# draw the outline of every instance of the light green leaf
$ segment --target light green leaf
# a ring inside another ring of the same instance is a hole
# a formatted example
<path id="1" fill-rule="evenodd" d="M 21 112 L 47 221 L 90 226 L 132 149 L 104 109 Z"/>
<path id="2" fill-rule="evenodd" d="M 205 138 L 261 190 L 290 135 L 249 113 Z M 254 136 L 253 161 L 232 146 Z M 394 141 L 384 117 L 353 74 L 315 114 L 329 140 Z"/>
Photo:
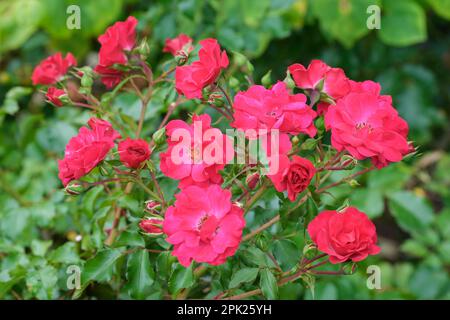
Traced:
<path id="1" fill-rule="evenodd" d="M 260 287 L 264 296 L 268 299 L 271 300 L 276 299 L 278 295 L 278 288 L 277 281 L 274 275 L 267 269 L 263 269 L 260 273 Z"/>
<path id="2" fill-rule="evenodd" d="M 408 0 L 398 0 L 394 1 L 383 1 L 383 13 L 381 21 L 381 28 L 379 32 L 380 39 L 386 44 L 396 46 L 407 46 L 423 42 L 427 39 L 426 20 L 426 16 L 424 11 L 421 6 L 414 1 Z"/>
<path id="3" fill-rule="evenodd" d="M 171 293 L 175 295 L 182 289 L 191 287 L 194 283 L 193 266 L 192 264 L 187 268 L 186 268 L 180 265 L 178 265 L 171 275 L 169 282 L 169 289 Z"/>
<path id="4" fill-rule="evenodd" d="M 388 195 L 388 202 L 390 210 L 400 227 L 406 231 L 413 233 L 415 232 L 419 233 L 430 225 L 433 220 L 433 211 L 431 207 L 424 198 L 420 198 L 411 192 L 407 191 L 399 191 Z"/>
<path id="5" fill-rule="evenodd" d="M 128 291 L 131 297 L 137 299 L 143 299 L 148 296 L 151 292 L 151 287 L 154 281 L 154 272 L 150 263 L 148 251 L 144 250 L 139 250 L 129 255 L 127 265 L 127 272 L 126 276 L 128 281 L 127 286 Z"/>
<path id="6" fill-rule="evenodd" d="M 258 274 L 259 270 L 258 268 L 243 268 L 234 273 L 229 284 L 229 288 L 233 288 L 237 287 L 242 283 L 249 283 L 253 282 L 256 278 Z"/>
<path id="7" fill-rule="evenodd" d="M 277 240 L 274 242 L 273 253 L 281 268 L 285 271 L 289 270 L 295 266 L 299 261 L 301 252 L 297 247 L 293 241 L 285 239 Z"/>

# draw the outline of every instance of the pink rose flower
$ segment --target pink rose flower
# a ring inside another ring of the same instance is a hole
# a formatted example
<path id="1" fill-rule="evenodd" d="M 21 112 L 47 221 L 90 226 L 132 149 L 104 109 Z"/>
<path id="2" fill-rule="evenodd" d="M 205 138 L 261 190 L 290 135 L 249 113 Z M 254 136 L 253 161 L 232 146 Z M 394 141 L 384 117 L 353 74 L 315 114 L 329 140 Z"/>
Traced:
<path id="1" fill-rule="evenodd" d="M 317 246 L 320 251 L 329 255 L 330 262 L 334 264 L 341 263 L 350 260 L 355 262 L 363 260 L 369 255 L 373 255 L 377 254 L 382 250 L 377 245 L 377 236 L 375 226 L 364 213 L 353 207 L 348 207 L 343 212 L 331 211 L 327 210 L 322 212 L 309 223 L 307 230 L 312 240 Z"/>
<path id="2" fill-rule="evenodd" d="M 234 154 L 232 141 L 218 129 L 211 127 L 211 119 L 209 115 L 205 114 L 200 116 L 194 115 L 192 119 L 194 123 L 190 125 L 183 121 L 179 120 L 170 121 L 166 126 L 166 134 L 168 138 L 168 148 L 166 152 L 160 153 L 160 170 L 167 176 L 173 179 L 180 180 L 179 188 L 183 188 L 192 184 L 206 186 L 212 183 L 220 184 L 223 180 L 219 172 L 233 158 Z M 213 148 L 222 153 L 211 156 L 207 150 L 212 150 Z M 194 133 L 196 125 L 198 129 L 198 138 Z M 208 139 L 206 135 L 217 138 L 212 139 Z"/>
<path id="3" fill-rule="evenodd" d="M 136 27 L 138 22 L 136 18 L 132 16 L 129 16 L 126 21 L 116 22 L 114 25 L 107 28 L 106 32 L 98 37 L 101 47 L 99 51 L 99 60 L 98 64 L 94 70 L 102 76 L 102 82 L 109 88 L 117 85 L 120 81 L 121 72 L 111 67 L 115 64 L 126 65 L 128 61 L 126 51 L 130 51 L 134 48 L 136 39 Z"/>
<path id="4" fill-rule="evenodd" d="M 216 39 L 211 38 L 200 41 L 201 48 L 198 53 L 199 59 L 190 65 L 180 66 L 176 68 L 175 75 L 175 81 L 176 89 L 179 94 L 183 94 L 187 99 L 202 98 L 202 89 L 215 82 L 219 75 L 222 69 L 227 68 L 229 62 L 228 57 L 225 51 L 221 51 L 218 43 Z"/>
<path id="5" fill-rule="evenodd" d="M 168 38 L 165 41 L 165 45 L 163 49 L 163 52 L 167 52 L 172 54 L 174 56 L 178 55 L 182 50 L 187 56 L 194 48 L 192 45 L 193 39 L 188 36 L 184 34 L 180 34 L 175 38 L 172 39 Z"/>
<path id="6" fill-rule="evenodd" d="M 307 69 L 302 64 L 294 64 L 288 67 L 288 69 L 298 87 L 304 89 L 315 89 L 322 79 L 323 81 L 323 86 L 322 91 L 326 93 L 334 99 L 338 99 L 344 96 L 349 92 L 350 88 L 349 80 L 342 69 L 330 67 L 321 60 L 312 60 Z"/>
<path id="7" fill-rule="evenodd" d="M 49 87 L 45 96 L 47 101 L 58 107 L 59 107 L 63 106 L 63 102 L 60 99 L 61 96 L 66 95 L 66 93 L 64 90 L 56 88 L 57 87 Z"/>
<path id="8" fill-rule="evenodd" d="M 387 165 L 391 162 L 396 162 L 401 161 L 403 157 L 411 151 L 410 147 L 407 140 L 408 129 L 408 125 L 398 114 L 391 104 L 391 97 L 379 95 L 380 87 L 375 82 L 367 82 L 361 83 L 353 83 L 354 91 L 343 98 L 337 101 L 336 105 L 329 106 L 328 111 L 325 116 L 325 124 L 326 128 L 331 130 L 331 145 L 339 151 L 346 150 L 354 157 L 359 160 L 370 158 L 376 167 L 381 168 Z"/>
<path id="9" fill-rule="evenodd" d="M 246 91 L 240 92 L 235 96 L 234 103 L 234 120 L 231 124 L 232 127 L 242 130 L 253 129 L 265 129 L 269 130 L 273 129 L 277 129 L 282 133 L 287 133 L 295 135 L 302 133 L 308 134 L 311 138 L 315 135 L 317 131 L 314 125 L 313 121 L 317 113 L 306 104 L 306 96 L 302 94 L 290 94 L 284 82 L 279 82 L 270 89 L 267 89 L 259 85 L 253 85 Z"/>
<path id="10" fill-rule="evenodd" d="M 82 177 L 87 174 L 99 164 L 105 158 L 108 153 L 114 146 L 114 140 L 120 138 L 120 134 L 114 130 L 109 122 L 96 118 L 91 118 L 88 122 L 90 129 L 86 127 L 80 128 L 78 135 L 72 138 L 66 146 L 64 159 L 58 161 L 59 172 L 58 176 L 65 187 L 71 181 Z"/>
<path id="11" fill-rule="evenodd" d="M 316 170 L 313 164 L 307 159 L 295 155 L 292 157 L 292 161 L 285 155 L 279 155 L 279 168 L 277 172 L 268 176 L 274 185 L 276 190 L 280 192 L 287 190 L 288 194 L 288 198 L 292 201 L 296 200 L 297 196 L 307 188 L 315 174 Z"/>
<path id="12" fill-rule="evenodd" d="M 71 66 L 76 66 L 77 62 L 73 55 L 69 52 L 64 59 L 59 51 L 58 53 L 48 57 L 42 61 L 35 68 L 32 75 L 32 81 L 33 85 L 41 84 L 42 85 L 50 85 L 55 83 L 61 80 Z"/>
<path id="13" fill-rule="evenodd" d="M 207 263 L 213 265 L 219 265 L 225 262 L 227 257 L 234 255 L 240 243 L 245 224 L 244 213 L 242 209 L 231 203 L 231 191 L 222 189 L 219 185 L 211 185 L 205 188 L 194 186 L 187 187 L 175 196 L 176 200 L 175 204 L 167 209 L 162 229 L 167 236 L 167 241 L 174 245 L 173 254 L 183 266 L 188 267 L 193 260 L 200 263 Z"/>
<path id="14" fill-rule="evenodd" d="M 137 169 L 141 164 L 150 158 L 151 152 L 148 144 L 145 140 L 141 139 L 132 139 L 128 138 L 118 143 L 118 149 L 120 160 L 126 167 L 131 168 Z"/>

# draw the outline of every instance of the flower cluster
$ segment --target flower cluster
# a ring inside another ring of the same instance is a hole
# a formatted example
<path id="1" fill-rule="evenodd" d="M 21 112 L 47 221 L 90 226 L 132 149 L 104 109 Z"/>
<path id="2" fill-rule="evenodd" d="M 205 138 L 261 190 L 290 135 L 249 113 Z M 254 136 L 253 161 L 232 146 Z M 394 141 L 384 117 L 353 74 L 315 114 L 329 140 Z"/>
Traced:
<path id="1" fill-rule="evenodd" d="M 246 223 L 244 215 L 267 189 L 273 187 L 281 201 L 290 201 L 299 206 L 308 198 L 320 199 L 321 186 L 328 177 L 319 173 L 328 170 L 340 170 L 348 164 L 342 157 L 350 157 L 351 161 L 370 159 L 375 167 L 380 168 L 401 160 L 414 149 L 407 140 L 408 125 L 393 107 L 391 96 L 381 95 L 381 85 L 372 81 L 357 82 L 348 78 L 342 69 L 331 67 L 319 60 L 314 60 L 306 67 L 298 63 L 287 67 L 288 78 L 266 87 L 251 82 L 232 96 L 222 73 L 229 65 L 228 56 L 216 39 L 209 38 L 199 41 L 198 57 L 188 57 L 196 52 L 193 39 L 183 34 L 165 41 L 163 51 L 170 54 L 173 67 L 158 74 L 141 54 L 135 55 L 137 39 L 136 28 L 138 21 L 133 17 L 117 22 L 98 38 L 101 45 L 98 62 L 94 71 L 107 88 L 115 87 L 132 72 L 147 79 L 148 88 L 142 89 L 133 84 L 133 89 L 142 101 L 142 110 L 136 133 L 130 138 L 131 129 L 118 125 L 120 133 L 111 125 L 119 120 L 90 92 L 78 92 L 86 102 L 81 104 L 112 123 L 94 116 L 67 144 L 63 159 L 58 161 L 59 177 L 64 187 L 74 180 L 81 180 L 110 155 L 108 165 L 115 167 L 109 180 L 122 187 L 120 175 L 128 179 L 123 193 L 131 192 L 129 181 L 137 183 L 151 198 L 146 204 L 139 225 L 141 232 L 156 237 L 166 237 L 167 242 L 173 245 L 172 253 L 184 267 L 193 262 L 220 265 L 236 252 L 241 242 Z M 308 234 L 319 251 L 327 254 L 331 263 L 362 260 L 379 252 L 375 226 L 364 213 L 353 207 L 347 207 L 339 211 L 327 210 L 317 215 L 307 227 Z M 242 167 L 230 165 L 236 154 L 243 151 L 251 160 L 250 147 L 235 148 L 232 139 L 213 126 L 211 116 L 207 114 L 196 114 L 192 108 L 192 122 L 177 119 L 169 120 L 176 106 L 190 99 L 202 99 L 190 101 L 189 105 L 202 103 L 200 110 L 208 104 L 221 114 L 218 122 L 222 121 L 244 135 L 244 142 L 267 141 L 259 150 L 268 160 L 270 171 L 264 172 L 262 161 L 243 163 Z M 60 108 L 68 99 L 60 83 L 66 78 L 70 67 L 76 66 L 76 60 L 69 52 L 64 59 L 60 52 L 42 61 L 34 70 L 32 78 L 34 84 L 48 86 L 46 100 Z M 163 83 L 178 94 L 150 143 L 139 137 L 148 131 L 142 130 L 153 87 Z M 167 199 L 167 192 L 161 189 L 158 182 L 161 177 L 150 159 L 153 153 L 159 156 L 159 171 L 167 177 L 177 180 L 179 190 L 174 199 Z M 281 219 L 277 216 L 247 235 L 247 240 Z M 320 145 L 304 153 L 302 143 L 309 140 Z M 76 69 L 75 77 L 82 78 L 87 69 Z M 116 228 L 121 218 L 116 213 L 112 228 Z M 109 233 L 108 244 L 112 242 L 117 230 Z M 331 146 L 324 148 L 323 143 L 331 139 Z M 224 98 L 221 105 L 214 101 Z M 117 158 L 124 167 L 118 168 Z M 222 91 L 218 99 L 216 89 Z M 337 183 L 324 187 L 328 190 Z M 338 162 L 344 166 L 333 167 Z"/>

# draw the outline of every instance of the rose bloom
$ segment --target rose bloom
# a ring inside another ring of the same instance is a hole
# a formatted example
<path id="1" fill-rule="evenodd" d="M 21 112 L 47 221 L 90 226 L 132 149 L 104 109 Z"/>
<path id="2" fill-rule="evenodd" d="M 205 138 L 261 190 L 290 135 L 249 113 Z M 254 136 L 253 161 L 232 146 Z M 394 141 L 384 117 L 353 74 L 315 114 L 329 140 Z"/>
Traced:
<path id="1" fill-rule="evenodd" d="M 320 251 L 329 255 L 330 262 L 334 264 L 341 263 L 350 260 L 355 262 L 363 260 L 369 255 L 373 255 L 377 254 L 382 250 L 377 245 L 377 236 L 375 226 L 364 213 L 353 207 L 348 207 L 343 212 L 331 211 L 327 210 L 322 212 L 311 221 L 307 229 L 312 240 L 317 246 Z"/>
<path id="2" fill-rule="evenodd" d="M 223 180 L 219 172 L 234 157 L 233 143 L 227 136 L 221 133 L 219 129 L 211 127 L 211 119 L 209 115 L 205 114 L 200 116 L 194 115 L 192 119 L 193 123 L 190 125 L 181 120 L 172 120 L 166 126 L 166 131 L 168 147 L 167 151 L 160 153 L 160 170 L 167 176 L 173 179 L 180 180 L 179 188 L 183 188 L 192 184 L 206 186 L 212 183 L 220 184 Z M 213 154 L 213 157 L 206 151 L 211 149 L 220 150 L 221 154 Z M 202 131 L 198 130 L 201 137 L 194 136 L 194 129 L 196 125 Z M 180 139 L 179 134 L 187 135 Z M 214 138 L 208 139 L 207 134 Z M 191 138 L 187 141 L 183 140 L 186 139 Z"/>
<path id="3" fill-rule="evenodd" d="M 260 85 L 253 85 L 246 91 L 240 92 L 235 96 L 234 103 L 234 120 L 231 124 L 232 127 L 243 130 L 252 129 L 265 129 L 269 130 L 273 129 L 277 129 L 282 133 L 287 133 L 295 135 L 302 133 L 308 134 L 311 138 L 317 133 L 313 121 L 317 113 L 306 104 L 306 96 L 303 94 L 290 94 L 284 82 L 279 82 L 270 89 L 267 89 Z"/>
<path id="4" fill-rule="evenodd" d="M 98 64 L 94 70 L 102 76 L 102 82 L 109 88 L 113 87 L 119 83 L 122 73 L 112 67 L 114 64 L 127 65 L 128 59 L 125 51 L 130 51 L 134 48 L 136 39 L 136 33 L 135 29 L 138 22 L 136 18 L 132 16 L 129 16 L 126 21 L 117 22 L 106 30 L 104 34 L 101 35 L 97 38 L 101 45 L 99 52 L 99 60 Z"/>
<path id="5" fill-rule="evenodd" d="M 152 235 L 159 235 L 163 233 L 162 229 L 163 219 L 159 217 L 152 217 L 150 218 L 142 219 L 139 224 L 139 227 L 146 233 Z"/>
<path id="6" fill-rule="evenodd" d="M 59 177 L 65 187 L 71 181 L 82 177 L 87 174 L 101 162 L 105 158 L 108 153 L 114 146 L 114 140 L 119 139 L 121 134 L 114 130 L 109 122 L 96 118 L 91 118 L 88 122 L 90 129 L 86 127 L 80 128 L 78 135 L 70 139 L 66 147 L 64 159 L 58 161 L 59 173 Z"/>
<path id="7" fill-rule="evenodd" d="M 228 67 L 229 61 L 226 51 L 221 51 L 218 43 L 216 39 L 211 38 L 200 41 L 201 48 L 198 53 L 199 59 L 190 65 L 180 66 L 176 68 L 175 75 L 175 79 L 176 89 L 179 94 L 183 94 L 187 99 L 202 98 L 202 89 L 211 84 L 214 83 L 220 74 L 221 70 Z"/>
<path id="8" fill-rule="evenodd" d="M 188 54 L 194 49 L 192 45 L 193 39 L 188 36 L 184 34 L 180 34 L 176 38 L 170 39 L 172 38 L 167 38 L 165 41 L 165 45 L 163 49 L 163 52 L 168 52 L 172 54 L 174 56 L 178 55 L 180 51 L 184 51 L 187 55 Z"/>
<path id="9" fill-rule="evenodd" d="M 188 267 L 193 260 L 200 263 L 207 263 L 213 265 L 219 265 L 225 262 L 227 257 L 234 255 L 240 243 L 245 224 L 244 213 L 242 209 L 231 202 L 231 191 L 222 189 L 219 185 L 213 184 L 205 188 L 194 186 L 187 187 L 177 194 L 175 204 L 167 209 L 162 229 L 167 236 L 167 241 L 174 245 L 173 255 L 177 257 L 182 266 Z"/>
<path id="10" fill-rule="evenodd" d="M 317 85 L 323 80 L 323 87 L 321 91 L 327 94 L 334 99 L 339 99 L 346 95 L 350 90 L 349 80 L 342 69 L 338 68 L 332 68 L 320 60 L 312 60 L 310 64 L 307 68 L 300 64 L 293 64 L 287 68 L 292 76 L 297 87 L 304 89 L 317 89 Z"/>
<path id="11" fill-rule="evenodd" d="M 380 86 L 374 82 L 368 81 L 361 83 L 352 83 L 355 90 L 343 98 L 337 101 L 336 105 L 331 105 L 328 110 L 325 116 L 325 124 L 326 128 L 331 130 L 331 145 L 339 151 L 346 150 L 354 157 L 359 160 L 370 158 L 377 168 L 381 168 L 387 165 L 391 162 L 397 162 L 402 160 L 403 156 L 409 153 L 411 149 L 407 141 L 408 125 L 398 114 L 391 104 L 391 97 L 379 95 Z"/>
<path id="12" fill-rule="evenodd" d="M 280 192 L 287 190 L 288 197 L 291 201 L 295 201 L 298 195 L 308 187 L 316 171 L 314 165 L 307 159 L 294 155 L 291 160 L 285 155 L 279 155 L 279 164 L 278 173 L 267 175 L 274 185 L 276 190 Z"/>
<path id="13" fill-rule="evenodd" d="M 66 95 L 66 93 L 64 90 L 56 88 L 57 87 L 49 87 L 45 96 L 47 100 L 48 101 L 54 105 L 58 107 L 59 107 L 63 106 L 63 102 L 60 99 L 61 96 Z"/>
<path id="14" fill-rule="evenodd" d="M 150 158 L 151 152 L 148 144 L 145 140 L 139 139 L 132 139 L 128 138 L 118 143 L 118 149 L 120 160 L 126 167 L 136 169 L 144 162 Z"/>
<path id="15" fill-rule="evenodd" d="M 58 53 L 48 57 L 42 61 L 35 68 L 32 74 L 32 81 L 33 85 L 41 84 L 42 85 L 50 85 L 55 83 L 61 80 L 71 66 L 76 66 L 77 62 L 73 55 L 69 52 L 64 59 L 59 51 Z"/>

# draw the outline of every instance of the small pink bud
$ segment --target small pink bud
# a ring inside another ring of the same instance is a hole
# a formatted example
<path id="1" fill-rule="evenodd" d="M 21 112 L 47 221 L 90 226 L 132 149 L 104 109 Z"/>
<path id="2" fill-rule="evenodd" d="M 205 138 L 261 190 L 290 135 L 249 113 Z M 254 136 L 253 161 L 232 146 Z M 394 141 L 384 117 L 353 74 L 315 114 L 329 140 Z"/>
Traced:
<path id="1" fill-rule="evenodd" d="M 160 203 L 157 202 L 153 200 L 149 200 L 145 202 L 145 211 L 146 211 L 150 213 L 158 213 L 157 211 L 160 207 Z"/>
<path id="2" fill-rule="evenodd" d="M 252 174 L 248 176 L 247 175 L 246 182 L 247 184 L 250 189 L 253 190 L 257 185 L 260 179 L 260 176 L 258 172 L 256 172 Z"/>
<path id="3" fill-rule="evenodd" d="M 144 232 L 150 235 L 159 235 L 163 233 L 162 228 L 163 218 L 152 217 L 150 218 L 144 219 L 140 221 L 139 226 Z"/>

